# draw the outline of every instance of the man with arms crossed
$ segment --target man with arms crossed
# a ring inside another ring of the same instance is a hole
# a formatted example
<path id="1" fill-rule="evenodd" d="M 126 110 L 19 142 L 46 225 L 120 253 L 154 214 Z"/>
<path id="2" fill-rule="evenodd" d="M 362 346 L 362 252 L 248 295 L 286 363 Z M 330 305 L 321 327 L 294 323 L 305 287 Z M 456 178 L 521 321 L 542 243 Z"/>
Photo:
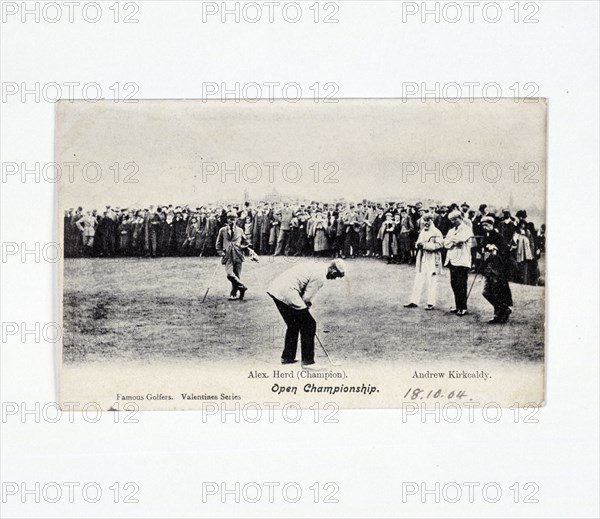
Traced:
<path id="1" fill-rule="evenodd" d="M 444 247 L 448 250 L 445 263 L 450 269 L 451 286 L 454 294 L 456 307 L 451 312 L 459 316 L 463 316 L 467 314 L 467 290 L 468 274 L 471 267 L 471 243 L 473 239 L 472 227 L 465 223 L 463 214 L 460 211 L 456 210 L 450 213 L 448 217 L 451 223 L 451 227 L 444 241 Z"/>

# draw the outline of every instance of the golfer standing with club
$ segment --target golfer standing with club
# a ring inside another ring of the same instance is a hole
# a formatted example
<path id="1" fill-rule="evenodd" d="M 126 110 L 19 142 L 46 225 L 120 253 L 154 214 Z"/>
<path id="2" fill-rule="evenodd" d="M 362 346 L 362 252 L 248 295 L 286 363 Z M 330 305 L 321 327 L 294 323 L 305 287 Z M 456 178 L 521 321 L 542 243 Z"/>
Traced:
<path id="1" fill-rule="evenodd" d="M 345 263 L 341 260 L 337 259 L 327 264 L 307 262 L 299 264 L 284 272 L 272 281 L 268 288 L 267 292 L 272 298 L 287 326 L 285 338 L 285 344 L 281 359 L 281 364 L 289 364 L 297 362 L 296 357 L 298 338 L 300 333 L 302 367 L 308 369 L 318 369 L 314 360 L 314 345 L 316 330 L 316 322 L 309 311 L 313 299 L 327 280 L 345 277 Z"/>
<path id="2" fill-rule="evenodd" d="M 244 257 L 244 251 L 248 249 L 250 245 L 242 229 L 236 225 L 237 214 L 232 212 L 227 215 L 227 225 L 223 226 L 220 230 L 217 237 L 216 246 L 217 253 L 222 257 L 221 263 L 225 266 L 226 275 L 232 286 L 230 294 L 229 300 L 234 300 L 238 299 L 237 295 L 239 290 L 239 301 L 243 300 L 247 289 L 240 279 Z"/>
<path id="3" fill-rule="evenodd" d="M 487 322 L 490 324 L 503 324 L 507 323 L 512 312 L 513 300 L 508 280 L 510 273 L 510 249 L 503 236 L 494 227 L 495 220 L 491 217 L 486 216 L 481 219 L 481 223 L 484 234 L 481 245 L 484 258 L 483 269 L 483 274 L 485 278 L 485 284 L 482 296 L 494 307 L 494 317 Z"/>

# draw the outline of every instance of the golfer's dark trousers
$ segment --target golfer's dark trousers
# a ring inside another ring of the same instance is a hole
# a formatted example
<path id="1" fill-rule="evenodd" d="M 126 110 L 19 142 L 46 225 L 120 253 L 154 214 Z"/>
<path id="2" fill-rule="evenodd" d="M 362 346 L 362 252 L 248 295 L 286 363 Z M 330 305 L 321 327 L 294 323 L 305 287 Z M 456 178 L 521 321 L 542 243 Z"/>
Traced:
<path id="1" fill-rule="evenodd" d="M 359 233 L 351 227 L 348 227 L 344 242 L 344 255 L 349 256 L 352 254 L 353 256 L 357 255 L 359 247 Z"/>
<path id="2" fill-rule="evenodd" d="M 238 261 L 228 262 L 225 265 L 227 278 L 230 282 L 232 286 L 231 290 L 230 295 L 234 297 L 236 296 L 239 290 L 245 290 L 246 288 L 241 279 L 242 263 Z"/>
<path id="3" fill-rule="evenodd" d="M 450 263 L 450 276 L 451 286 L 454 294 L 456 309 L 459 310 L 467 310 L 467 287 L 469 268 L 461 266 L 455 266 Z"/>
<path id="4" fill-rule="evenodd" d="M 316 330 L 316 322 L 307 308 L 300 310 L 295 309 L 271 296 L 287 326 L 284 349 L 282 355 L 282 359 L 291 361 L 295 360 L 297 350 L 298 336 L 300 333 L 301 341 L 302 364 L 310 364 L 314 363 L 314 341 Z"/>
<path id="5" fill-rule="evenodd" d="M 497 277 L 486 277 L 484 288 L 482 295 L 494 308 L 494 315 L 501 318 L 509 316 L 508 310 L 513 304 L 512 295 L 506 276 L 499 276 Z"/>

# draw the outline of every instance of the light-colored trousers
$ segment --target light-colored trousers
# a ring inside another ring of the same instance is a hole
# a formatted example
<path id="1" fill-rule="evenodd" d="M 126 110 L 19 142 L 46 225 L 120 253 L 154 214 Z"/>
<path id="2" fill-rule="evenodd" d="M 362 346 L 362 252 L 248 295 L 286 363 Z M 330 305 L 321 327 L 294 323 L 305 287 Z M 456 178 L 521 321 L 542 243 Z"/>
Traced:
<path id="1" fill-rule="evenodd" d="M 411 302 L 415 304 L 419 304 L 421 297 L 421 295 L 424 285 L 427 293 L 427 304 L 435 306 L 436 302 L 437 286 L 437 281 L 438 275 L 434 273 L 416 272 L 412 291 Z"/>

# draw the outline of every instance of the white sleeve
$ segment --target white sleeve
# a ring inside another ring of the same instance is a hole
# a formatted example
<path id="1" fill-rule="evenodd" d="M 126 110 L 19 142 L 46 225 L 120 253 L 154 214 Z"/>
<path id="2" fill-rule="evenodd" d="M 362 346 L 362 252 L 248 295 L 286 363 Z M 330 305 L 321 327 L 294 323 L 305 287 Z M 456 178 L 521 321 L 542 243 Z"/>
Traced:
<path id="1" fill-rule="evenodd" d="M 315 297 L 317 293 L 322 287 L 324 283 L 320 278 L 312 278 L 307 285 L 302 296 L 304 303 L 311 302 L 314 297 Z"/>

